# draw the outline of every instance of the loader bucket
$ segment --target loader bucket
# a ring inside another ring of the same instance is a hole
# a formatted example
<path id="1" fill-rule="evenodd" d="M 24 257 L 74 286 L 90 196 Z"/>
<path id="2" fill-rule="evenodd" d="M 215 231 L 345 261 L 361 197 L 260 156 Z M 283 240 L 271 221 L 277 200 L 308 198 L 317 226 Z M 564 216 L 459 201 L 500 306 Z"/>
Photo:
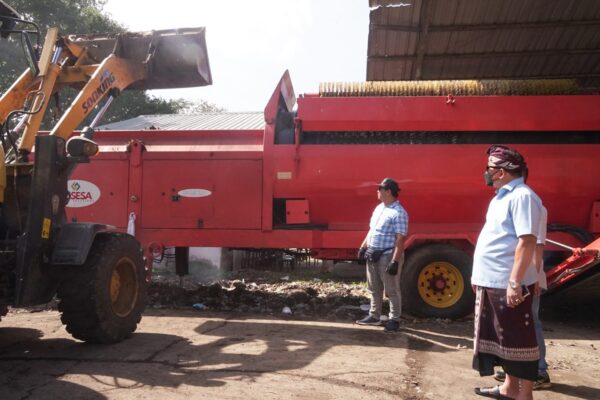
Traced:
<path id="1" fill-rule="evenodd" d="M 70 36 L 70 39 L 80 46 L 87 48 L 87 54 L 93 61 L 98 63 L 111 54 L 136 62 L 147 63 L 148 75 L 146 79 L 137 82 L 128 88 L 143 90 L 152 89 L 180 88 L 211 85 L 212 81 L 205 40 L 205 27 L 183 29 L 163 30 L 147 32 L 100 35 Z"/>

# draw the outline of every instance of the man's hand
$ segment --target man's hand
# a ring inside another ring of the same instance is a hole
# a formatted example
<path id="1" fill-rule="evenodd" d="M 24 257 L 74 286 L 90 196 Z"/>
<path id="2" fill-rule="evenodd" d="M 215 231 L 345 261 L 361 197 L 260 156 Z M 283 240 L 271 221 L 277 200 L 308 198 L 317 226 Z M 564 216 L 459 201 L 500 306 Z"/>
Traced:
<path id="1" fill-rule="evenodd" d="M 397 274 L 398 272 L 399 265 L 398 261 L 391 261 L 389 265 L 387 266 L 386 271 L 389 274 L 393 276 Z"/>
<path id="2" fill-rule="evenodd" d="M 367 248 L 365 247 L 360 247 L 358 251 L 357 256 L 359 260 L 364 260 L 365 258 L 365 254 L 367 250 Z"/>
<path id="3" fill-rule="evenodd" d="M 509 286 L 506 291 L 506 302 L 508 307 L 512 308 L 516 307 L 522 303 L 524 299 L 523 296 L 522 291 L 522 287 L 518 285 L 517 289 L 513 289 Z"/>

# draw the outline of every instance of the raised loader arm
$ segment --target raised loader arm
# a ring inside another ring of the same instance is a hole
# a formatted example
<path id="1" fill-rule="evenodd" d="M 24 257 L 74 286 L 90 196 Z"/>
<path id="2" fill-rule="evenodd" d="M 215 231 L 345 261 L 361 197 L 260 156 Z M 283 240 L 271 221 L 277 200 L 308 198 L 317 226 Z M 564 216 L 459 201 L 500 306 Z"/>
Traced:
<path id="1" fill-rule="evenodd" d="M 131 33 L 61 38 L 56 29 L 49 29 L 38 65 L 38 76 L 25 72 L 18 81 L 0 100 L 0 122 L 4 123 L 9 113 L 20 108 L 36 111 L 27 117 L 25 128 L 18 150 L 21 155 L 27 155 L 31 150 L 50 100 L 62 87 L 69 86 L 79 88 L 80 92 L 52 130 L 52 134 L 66 139 L 103 99 L 110 94 L 114 96 L 131 87 L 138 89 L 171 88 L 208 85 L 212 82 L 204 37 L 204 27 L 181 30 L 168 30 L 143 33 Z"/>
<path id="2" fill-rule="evenodd" d="M 29 70 L 26 70 L 0 98 L 0 125 L 3 125 L 6 121 L 10 113 L 21 108 L 29 95 L 32 92 L 33 88 L 39 85 L 39 78 L 33 77 Z"/>
<path id="3" fill-rule="evenodd" d="M 79 93 L 65 113 L 52 130 L 51 134 L 67 139 L 80 123 L 94 108 L 104 97 L 116 90 L 119 92 L 125 89 L 135 82 L 143 80 L 147 75 L 147 71 L 144 65 L 137 64 L 111 54 L 100 64 L 97 67 L 93 74 Z"/>

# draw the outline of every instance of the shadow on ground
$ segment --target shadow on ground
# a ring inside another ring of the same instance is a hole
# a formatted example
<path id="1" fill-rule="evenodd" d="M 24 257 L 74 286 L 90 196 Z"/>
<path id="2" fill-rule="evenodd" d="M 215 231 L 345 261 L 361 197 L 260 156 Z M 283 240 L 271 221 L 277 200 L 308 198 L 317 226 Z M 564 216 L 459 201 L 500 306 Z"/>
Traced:
<path id="1" fill-rule="evenodd" d="M 243 314 L 204 313 L 202 322 L 185 337 L 173 334 L 135 333 L 129 340 L 110 346 L 89 345 L 70 339 L 44 339 L 39 330 L 31 329 L 0 327 L 0 399 L 20 398 L 35 399 L 60 398 L 107 399 L 114 390 L 162 387 L 176 389 L 182 386 L 201 387 L 221 387 L 231 380 L 254 381 L 264 374 L 274 373 L 302 378 L 307 374 L 315 374 L 323 384 L 342 385 L 364 389 L 350 378 L 341 379 L 334 365 L 337 361 L 335 357 L 320 357 L 330 351 L 351 352 L 349 360 L 360 360 L 350 374 L 360 370 L 370 346 L 385 354 L 385 348 L 412 350 L 410 357 L 428 356 L 435 357 L 435 353 L 463 351 L 471 347 L 471 322 L 417 321 L 404 323 L 399 334 L 384 334 L 380 328 L 362 327 L 348 323 L 332 323 L 328 321 L 308 321 L 286 320 Z M 552 391 L 581 399 L 600 398 L 600 388 L 555 384 Z M 168 310 L 150 312 L 156 316 L 164 315 L 173 318 L 193 318 L 198 313 Z M 400 398 L 407 398 L 400 388 L 381 388 L 376 385 L 375 389 Z M 411 393 L 410 399 L 422 399 L 424 395 Z M 397 360 L 398 366 L 407 361 Z"/>
<path id="2" fill-rule="evenodd" d="M 177 388 L 183 385 L 197 387 L 216 387 L 225 385 L 228 379 L 254 380 L 264 374 L 273 373 L 294 375 L 328 351 L 338 346 L 353 348 L 359 358 L 369 347 L 386 348 L 403 348 L 429 352 L 441 352 L 456 351 L 457 343 L 467 347 L 469 338 L 450 335 L 440 326 L 439 331 L 408 328 L 397 334 L 385 334 L 378 328 L 365 328 L 350 324 L 311 323 L 263 318 L 210 316 L 199 325 L 188 339 L 178 335 L 151 333 L 135 333 L 129 340 L 110 346 L 89 345 L 70 339 L 43 339 L 39 330 L 0 327 L 0 370 L 1 376 L 0 399 L 70 398 L 101 399 L 109 398 L 104 394 L 119 389 L 133 389 L 147 387 Z M 332 373 L 329 377 L 326 367 L 319 379 L 326 383 L 354 385 L 354 383 L 342 381 Z M 193 313 L 171 311 L 168 316 L 194 317 Z M 78 376 L 76 384 L 70 381 L 72 376 Z M 391 395 L 403 394 L 390 390 Z M 361 370 L 358 362 L 356 369 Z"/>

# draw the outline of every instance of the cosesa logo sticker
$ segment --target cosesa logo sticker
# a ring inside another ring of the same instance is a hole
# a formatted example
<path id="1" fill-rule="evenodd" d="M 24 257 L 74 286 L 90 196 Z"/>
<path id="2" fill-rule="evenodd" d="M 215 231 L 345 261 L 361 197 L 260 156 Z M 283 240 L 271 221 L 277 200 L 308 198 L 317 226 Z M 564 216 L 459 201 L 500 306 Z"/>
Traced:
<path id="1" fill-rule="evenodd" d="M 66 206 L 69 207 L 76 208 L 89 206 L 97 202 L 101 195 L 100 189 L 96 185 L 91 182 L 83 180 L 69 180 L 68 182 L 69 200 Z"/>

